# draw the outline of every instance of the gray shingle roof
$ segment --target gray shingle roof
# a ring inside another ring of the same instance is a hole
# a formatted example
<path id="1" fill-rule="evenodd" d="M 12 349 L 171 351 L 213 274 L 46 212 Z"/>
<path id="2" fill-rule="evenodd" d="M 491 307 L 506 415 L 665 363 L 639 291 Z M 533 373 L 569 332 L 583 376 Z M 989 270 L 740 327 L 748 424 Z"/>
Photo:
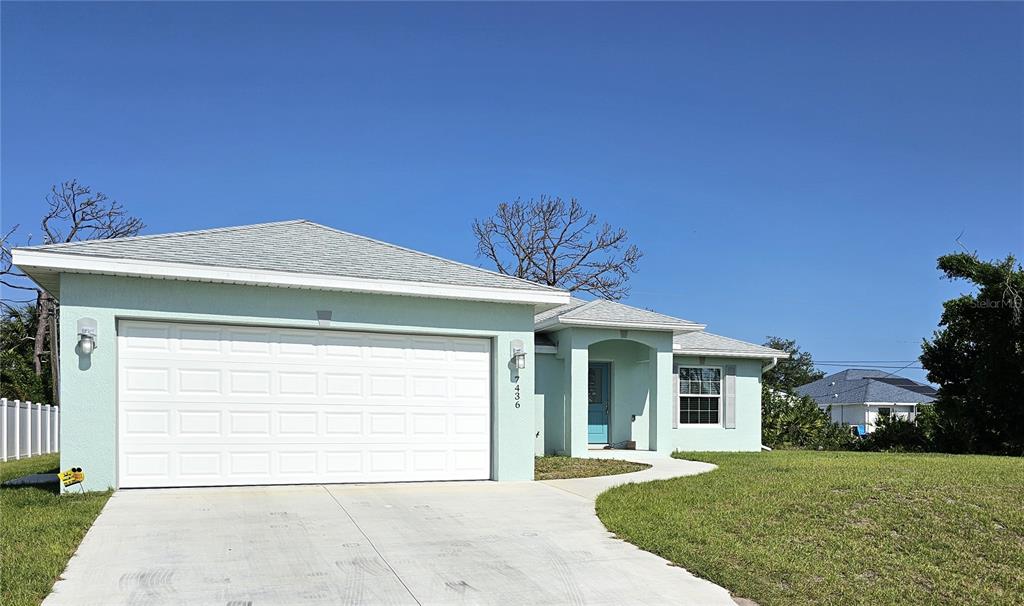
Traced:
<path id="1" fill-rule="evenodd" d="M 848 369 L 796 388 L 797 393 L 812 397 L 822 406 L 844 403 L 884 402 L 889 403 L 927 403 L 935 400 L 936 390 L 930 386 L 878 370 L 866 369 Z"/>
<path id="2" fill-rule="evenodd" d="M 702 331 L 676 335 L 673 340 L 674 349 L 681 352 L 712 356 L 717 355 L 732 357 L 741 357 L 746 356 L 758 358 L 787 358 L 789 354 L 783 351 L 706 332 Z"/>
<path id="3" fill-rule="evenodd" d="M 343 277 L 421 282 L 452 285 L 552 292 L 565 292 L 560 289 L 550 287 L 339 230 L 304 220 L 293 220 L 273 223 L 106 240 L 97 240 L 28 247 L 23 249 L 56 253 L 114 258 L 315 274 Z"/>
<path id="4" fill-rule="evenodd" d="M 563 314 L 571 310 L 581 306 L 587 303 L 587 301 L 573 297 L 568 304 L 563 305 L 550 310 L 545 311 L 535 315 L 535 324 L 539 324 L 547 320 Z"/>
<path id="5" fill-rule="evenodd" d="M 558 323 L 588 325 L 611 325 L 627 327 L 634 326 L 656 326 L 666 329 L 683 329 L 694 330 L 703 326 L 693 322 L 607 300 L 600 299 L 589 301 L 573 298 L 569 303 L 535 316 L 535 327 L 542 328 L 547 327 L 548 323 Z"/>

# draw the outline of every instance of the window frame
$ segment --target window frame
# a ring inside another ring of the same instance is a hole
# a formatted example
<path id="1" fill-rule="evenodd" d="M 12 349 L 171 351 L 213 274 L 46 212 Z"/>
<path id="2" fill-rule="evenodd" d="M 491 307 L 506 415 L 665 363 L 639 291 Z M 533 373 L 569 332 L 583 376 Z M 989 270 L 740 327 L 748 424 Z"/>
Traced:
<path id="1" fill-rule="evenodd" d="M 701 428 L 724 427 L 724 396 L 725 374 L 723 366 L 700 364 L 676 364 L 674 373 L 676 402 L 675 406 L 676 424 L 678 428 Z M 680 373 L 681 369 L 709 369 L 718 371 L 718 380 L 719 394 L 704 394 L 682 393 L 680 386 Z M 682 420 L 681 401 L 683 397 L 712 398 L 718 398 L 717 422 L 702 423 L 700 422 L 692 423 Z"/>

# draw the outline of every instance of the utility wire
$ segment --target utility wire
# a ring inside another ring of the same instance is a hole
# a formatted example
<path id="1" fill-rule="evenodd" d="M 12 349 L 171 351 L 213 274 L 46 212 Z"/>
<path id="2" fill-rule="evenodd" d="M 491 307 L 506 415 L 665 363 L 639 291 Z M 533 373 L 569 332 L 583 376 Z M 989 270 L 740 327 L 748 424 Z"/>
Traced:
<path id="1" fill-rule="evenodd" d="M 917 362 L 917 359 L 909 360 L 868 360 L 815 360 L 815 363 L 906 363 L 911 362 L 909 363 Z"/>
<path id="2" fill-rule="evenodd" d="M 905 369 L 924 370 L 924 368 L 919 366 L 902 366 L 902 367 L 890 365 L 867 364 L 857 363 L 852 363 L 856 365 L 857 368 L 878 369 Z M 851 363 L 836 363 L 814 362 L 815 366 L 832 366 L 849 367 Z"/>

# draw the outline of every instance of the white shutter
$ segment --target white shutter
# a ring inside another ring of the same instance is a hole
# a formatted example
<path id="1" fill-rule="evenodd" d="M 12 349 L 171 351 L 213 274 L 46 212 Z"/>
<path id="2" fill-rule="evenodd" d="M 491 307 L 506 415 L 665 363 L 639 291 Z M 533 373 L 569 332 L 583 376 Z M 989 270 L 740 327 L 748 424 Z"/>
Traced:
<path id="1" fill-rule="evenodd" d="M 673 382 L 673 399 L 672 404 L 673 408 L 672 419 L 672 428 L 677 429 L 679 425 L 680 406 L 679 391 L 679 385 L 678 366 L 674 366 L 673 376 L 672 374 Z"/>
<path id="2" fill-rule="evenodd" d="M 736 365 L 726 365 L 724 368 L 724 374 L 722 387 L 723 393 L 723 405 L 724 427 L 728 429 L 732 429 L 736 428 L 736 406 L 735 389 Z"/>

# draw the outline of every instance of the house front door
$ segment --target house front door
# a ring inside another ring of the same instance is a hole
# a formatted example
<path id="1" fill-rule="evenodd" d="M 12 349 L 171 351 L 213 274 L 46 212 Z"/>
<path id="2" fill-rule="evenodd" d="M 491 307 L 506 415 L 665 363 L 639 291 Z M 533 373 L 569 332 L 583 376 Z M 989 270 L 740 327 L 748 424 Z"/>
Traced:
<path id="1" fill-rule="evenodd" d="M 608 424 L 610 408 L 610 363 L 590 363 L 588 377 L 588 443 L 595 444 L 605 444 L 609 442 L 608 431 Z"/>

